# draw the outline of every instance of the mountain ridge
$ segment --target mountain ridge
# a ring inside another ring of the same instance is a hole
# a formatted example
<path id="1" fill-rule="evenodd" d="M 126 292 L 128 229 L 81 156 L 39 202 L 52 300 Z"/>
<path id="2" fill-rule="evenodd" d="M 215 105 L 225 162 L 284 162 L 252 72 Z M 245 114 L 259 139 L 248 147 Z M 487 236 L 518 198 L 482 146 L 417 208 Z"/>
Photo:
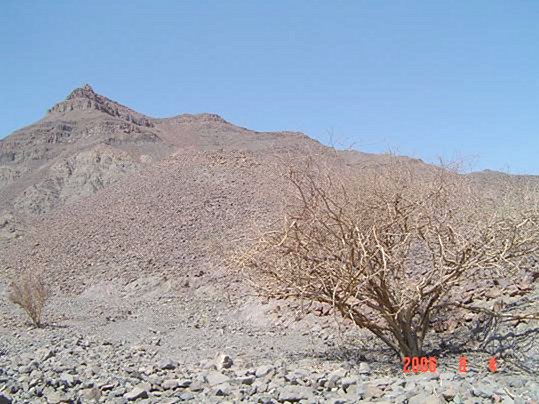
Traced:
<path id="1" fill-rule="evenodd" d="M 64 101 L 55 104 L 44 118 L 15 132 L 0 142 L 0 246 L 5 241 L 4 266 L 11 268 L 29 265 L 46 265 L 62 273 L 62 268 L 75 257 L 73 271 L 79 274 L 78 262 L 110 262 L 97 245 L 95 249 L 80 250 L 85 259 L 73 252 L 67 240 L 75 233 L 82 245 L 96 236 L 99 241 L 119 232 L 117 228 L 110 228 L 114 223 L 122 229 L 129 229 L 132 222 L 131 213 L 138 212 L 137 218 L 148 226 L 149 239 L 137 248 L 142 252 L 149 246 L 165 246 L 170 249 L 183 239 L 211 237 L 211 228 L 224 234 L 245 225 L 256 216 L 274 217 L 279 208 L 285 185 L 277 174 L 281 168 L 294 161 L 300 161 L 310 155 L 333 159 L 335 151 L 299 132 L 259 132 L 237 126 L 214 114 L 182 114 L 167 118 L 152 118 L 96 93 L 89 84 L 72 90 Z M 129 233 L 122 233 L 120 247 L 109 247 L 119 252 L 114 265 L 126 273 L 126 262 L 137 262 L 141 269 L 152 270 L 147 264 L 125 256 L 127 245 L 138 245 L 138 239 L 131 239 Z M 371 164 L 391 157 L 352 152 L 345 152 L 342 157 L 351 165 Z M 182 220 L 174 218 L 178 209 L 186 212 L 206 230 L 194 234 L 191 227 L 175 232 L 174 227 L 183 228 Z M 38 255 L 32 253 L 35 244 L 48 247 L 41 252 L 47 256 L 37 260 Z M 153 215 L 152 210 L 162 212 L 149 222 L 144 222 L 143 215 Z M 157 262 L 168 255 L 164 250 L 153 260 Z M 175 265 L 182 265 L 182 254 L 174 260 Z M 166 262 L 160 262 L 159 268 L 167 268 Z M 198 262 L 192 264 L 193 270 L 202 264 Z M 148 206 L 150 210 L 140 210 L 141 205 Z M 122 213 L 125 206 L 130 206 L 129 212 Z M 103 215 L 96 219 L 96 211 Z M 229 206 L 222 212 L 218 209 Z M 110 220 L 116 216 L 119 221 Z"/>
<path id="2" fill-rule="evenodd" d="M 89 84 L 71 91 L 64 100 L 53 105 L 45 116 L 36 122 L 19 129 L 0 141 L 0 245 L 4 241 L 12 244 L 29 232 L 33 215 L 43 215 L 100 191 L 136 173 L 141 172 L 178 153 L 202 151 L 243 150 L 281 152 L 285 153 L 290 150 L 323 147 L 303 134 L 292 132 L 256 132 L 231 124 L 217 114 L 181 114 L 166 118 L 154 118 L 147 116 L 95 92 Z"/>

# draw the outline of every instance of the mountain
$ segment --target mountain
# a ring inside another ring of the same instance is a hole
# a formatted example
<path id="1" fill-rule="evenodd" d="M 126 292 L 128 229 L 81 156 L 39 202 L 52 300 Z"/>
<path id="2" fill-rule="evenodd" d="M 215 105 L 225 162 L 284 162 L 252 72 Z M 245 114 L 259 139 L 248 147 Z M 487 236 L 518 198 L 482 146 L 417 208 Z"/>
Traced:
<path id="1" fill-rule="evenodd" d="M 186 114 L 164 119 L 157 119 L 146 116 L 94 92 L 91 86 L 87 85 L 72 91 L 65 100 L 53 106 L 44 118 L 34 124 L 21 129 L 0 141 L 0 240 L 16 239 L 24 234 L 23 216 L 46 213 L 103 189 L 123 178 L 150 167 L 180 149 L 207 150 L 263 150 L 268 149 L 285 151 L 300 144 L 315 147 L 321 146 L 304 135 L 289 132 L 273 133 L 259 133 L 235 126 L 214 114 L 190 115 Z"/>
<path id="2" fill-rule="evenodd" d="M 213 248 L 217 251 L 257 218 L 274 218 L 282 198 L 283 184 L 277 173 L 286 161 L 293 161 L 302 156 L 314 154 L 332 155 L 333 151 L 303 134 L 295 132 L 256 132 L 232 124 L 215 114 L 184 114 L 169 118 L 154 118 L 144 115 L 96 93 L 88 84 L 72 91 L 65 100 L 53 106 L 42 120 L 17 131 L 0 142 L 0 246 L 4 248 L 0 263 L 8 272 L 26 267 L 44 267 L 68 289 L 87 282 L 89 267 L 94 267 L 98 275 L 135 277 L 142 272 L 177 273 L 179 267 L 192 269 L 193 273 L 210 264 L 218 265 L 219 260 L 206 251 Z M 368 162 L 373 156 L 349 151 L 347 160 Z"/>
<path id="3" fill-rule="evenodd" d="M 375 401 L 388 394 L 403 402 L 409 399 L 420 403 L 431 399 L 433 378 L 416 375 L 413 389 L 404 395 L 403 364 L 367 333 L 341 319 L 338 328 L 330 306 L 260 299 L 242 282 L 233 265 L 234 253 L 257 237 L 259 229 L 282 218 L 284 199 L 290 186 L 281 174 L 290 167 L 306 171 L 311 160 L 330 170 L 370 170 L 399 159 L 418 175 L 434 167 L 412 158 L 334 150 L 298 132 L 257 132 L 234 125 L 215 114 L 181 115 L 169 118 L 151 118 L 96 93 L 88 84 L 71 92 L 65 100 L 50 108 L 43 119 L 0 140 L 0 297 L 10 290 L 9 282 L 25 270 L 41 271 L 54 293 L 45 310 L 45 329 L 27 329 L 22 312 L 5 298 L 0 298 L 0 378 L 0 402 L 10 402 L 4 394 L 14 394 L 13 402 L 35 401 L 36 395 L 48 402 L 125 402 L 139 399 L 154 402 L 221 402 L 225 396 L 235 402 L 339 402 Z M 451 384 L 447 397 L 478 398 L 471 386 L 478 377 L 491 378 L 478 350 L 463 353 L 458 345 L 474 341 L 482 320 L 462 314 L 441 323 L 432 340 L 450 341 L 455 353 L 440 355 L 440 368 L 449 369 L 465 354 L 474 370 L 470 377 Z M 536 375 L 539 352 L 533 343 L 539 333 L 526 321 L 504 324 L 499 335 L 486 341 L 485 349 L 510 351 L 509 360 Z M 495 287 L 486 295 L 476 296 L 472 283 L 460 296 L 489 305 L 508 296 L 508 308 L 519 302 L 532 306 L 537 300 L 537 291 L 524 281 L 506 290 Z M 481 190 L 503 199 L 505 188 L 538 186 L 538 178 L 486 172 L 468 176 Z M 507 371 L 510 361 L 503 361 L 504 371 L 494 375 L 497 385 L 487 385 L 489 392 L 515 387 L 499 379 L 512 377 Z M 536 387 L 522 382 L 513 395 L 523 396 Z"/>
<path id="4" fill-rule="evenodd" d="M 81 290 L 93 276 L 137 278 L 142 273 L 189 277 L 198 272 L 212 272 L 211 268 L 221 268 L 223 251 L 230 250 L 239 237 L 249 238 L 254 224 L 279 218 L 283 193 L 287 185 L 278 174 L 289 164 L 301 164 L 307 155 L 330 164 L 345 164 L 359 170 L 369 166 L 384 164 L 396 157 L 363 153 L 349 150 L 337 152 L 298 132 L 256 132 L 232 124 L 215 114 L 184 114 L 169 118 L 152 118 L 95 93 L 91 86 L 85 85 L 72 91 L 65 100 L 53 106 L 42 120 L 17 131 L 0 142 L 0 230 L 0 267 L 11 272 L 26 267 L 45 267 L 65 289 Z M 511 182 L 512 177 L 488 173 L 474 175 L 481 186 Z M 429 166 L 418 160 L 400 157 L 418 169 L 429 170 Z"/>
<path id="5" fill-rule="evenodd" d="M 169 146 L 163 142 L 152 128 L 153 124 L 140 114 L 96 94 L 87 84 L 82 88 L 74 90 L 64 101 L 50 108 L 46 116 L 36 123 L 17 131 L 0 142 L 0 210 L 11 210 L 17 213 L 44 213 L 75 199 L 90 194 L 109 185 L 125 175 L 139 169 L 150 161 L 161 158 L 169 152 Z"/>

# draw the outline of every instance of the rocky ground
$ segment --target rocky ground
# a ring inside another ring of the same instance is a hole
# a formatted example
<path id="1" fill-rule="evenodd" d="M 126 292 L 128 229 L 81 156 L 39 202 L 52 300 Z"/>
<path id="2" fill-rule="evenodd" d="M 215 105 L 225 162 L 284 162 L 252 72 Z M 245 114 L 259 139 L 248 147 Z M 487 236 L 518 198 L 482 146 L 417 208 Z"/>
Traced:
<path id="1" fill-rule="evenodd" d="M 77 296 L 57 294 L 51 301 L 46 312 L 47 327 L 35 330 L 26 324 L 23 314 L 4 298 L 0 304 L 2 328 L 0 332 L 0 402 L 102 402 L 123 403 L 131 401 L 152 403 L 193 402 L 261 402 L 345 403 L 362 402 L 430 403 L 478 403 L 482 402 L 535 403 L 539 401 L 539 378 L 510 358 L 496 353 L 498 372 L 488 371 L 489 349 L 437 354 L 438 364 L 436 373 L 403 373 L 399 360 L 365 334 L 351 330 L 331 316 L 321 317 L 307 313 L 299 306 L 286 308 L 278 302 L 263 302 L 251 297 L 231 298 L 213 287 L 215 280 L 198 286 L 178 288 L 170 282 L 154 277 L 128 283 L 97 284 Z M 461 354 L 467 356 L 467 373 L 459 372 L 458 365 Z M 1 285 L 0 290 L 5 295 L 6 285 Z"/>

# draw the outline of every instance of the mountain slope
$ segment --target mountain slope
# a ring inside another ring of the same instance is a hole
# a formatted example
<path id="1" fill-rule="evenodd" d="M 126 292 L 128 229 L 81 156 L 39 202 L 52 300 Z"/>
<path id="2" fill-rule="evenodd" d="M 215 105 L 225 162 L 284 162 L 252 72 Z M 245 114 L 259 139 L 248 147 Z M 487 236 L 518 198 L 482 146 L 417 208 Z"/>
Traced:
<path id="1" fill-rule="evenodd" d="M 37 123 L 21 129 L 0 141 L 0 211 L 14 211 L 18 213 L 44 213 L 84 195 L 88 195 L 153 162 L 159 161 L 177 148 L 194 147 L 199 150 L 240 149 L 294 148 L 300 143 L 318 144 L 304 135 L 292 133 L 261 134 L 231 124 L 214 114 L 184 115 L 163 119 L 151 118 L 95 93 L 88 84 L 71 92 L 66 99 L 49 109 L 47 115 Z"/>
<path id="2" fill-rule="evenodd" d="M 0 211 L 13 211 L 17 213 L 44 213 L 78 197 L 92 193 L 114 182 L 125 175 L 140 168 L 145 162 L 161 158 L 169 153 L 169 147 L 159 138 L 150 121 L 137 113 L 94 93 L 89 85 L 73 91 L 66 100 L 52 107 L 44 118 L 36 123 L 15 132 L 0 142 Z"/>
<path id="3" fill-rule="evenodd" d="M 170 118 L 151 118 L 95 93 L 89 85 L 73 91 L 64 101 L 54 106 L 41 121 L 15 132 L 0 143 L 0 165 L 3 181 L 0 191 L 0 236 L 11 241 L 0 257 L 0 265 L 10 272 L 27 268 L 45 268 L 59 285 L 76 290 L 95 277 L 116 277 L 135 278 L 145 272 L 177 277 L 218 271 L 224 258 L 236 245 L 237 239 L 253 235 L 253 225 L 279 218 L 285 186 L 279 173 L 290 164 L 300 164 L 307 155 L 335 164 L 336 152 L 298 132 L 257 132 L 236 126 L 213 114 L 181 115 Z M 342 152 L 342 162 L 359 167 L 382 163 L 392 157 Z"/>
<path id="4" fill-rule="evenodd" d="M 252 131 L 236 126 L 213 114 L 181 115 L 170 118 L 153 118 L 139 113 L 97 94 L 88 86 L 73 91 L 66 100 L 51 108 L 47 116 L 37 123 L 16 132 L 0 143 L 0 151 L 3 186 L 0 190 L 0 237 L 9 241 L 0 254 L 0 268 L 10 274 L 25 268 L 46 268 L 54 282 L 67 290 L 82 291 L 87 284 L 99 279 L 134 279 L 144 274 L 158 274 L 176 279 L 212 277 L 224 268 L 223 260 L 246 239 L 253 236 L 257 226 L 281 217 L 282 200 L 288 185 L 279 174 L 291 164 L 300 165 L 310 156 L 330 167 L 345 164 L 357 170 L 389 163 L 396 157 L 348 151 L 337 152 L 300 133 L 288 132 L 269 133 Z M 429 166 L 418 160 L 400 158 L 419 170 L 430 170 Z"/>

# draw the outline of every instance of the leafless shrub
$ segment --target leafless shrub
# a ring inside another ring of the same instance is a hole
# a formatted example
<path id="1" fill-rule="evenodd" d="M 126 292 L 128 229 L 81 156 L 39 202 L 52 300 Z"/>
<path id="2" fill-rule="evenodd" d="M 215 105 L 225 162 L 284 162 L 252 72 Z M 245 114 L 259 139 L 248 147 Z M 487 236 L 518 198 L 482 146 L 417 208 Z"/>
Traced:
<path id="1" fill-rule="evenodd" d="M 286 175 L 293 186 L 283 226 L 266 233 L 240 260 L 244 273 L 262 293 L 277 298 L 295 297 L 329 304 L 356 325 L 369 330 L 402 357 L 422 355 L 425 337 L 442 311 L 454 310 L 462 301 L 462 288 L 473 284 L 475 288 L 488 288 L 492 279 L 511 276 L 532 255 L 536 255 L 539 248 L 539 213 L 536 194 L 515 192 L 498 197 L 479 194 L 466 178 L 444 168 L 430 169 L 420 165 L 395 161 L 382 167 L 366 169 L 359 173 L 335 166 L 329 169 L 311 161 L 308 168 L 300 170 L 291 169 Z"/>
<path id="2" fill-rule="evenodd" d="M 9 300 L 13 303 L 20 306 L 28 316 L 32 322 L 34 326 L 40 328 L 42 325 L 42 318 L 43 310 L 50 296 L 50 292 L 43 277 L 42 273 L 34 273 L 29 271 L 25 271 L 20 275 L 18 279 L 12 282 L 8 296 Z"/>

